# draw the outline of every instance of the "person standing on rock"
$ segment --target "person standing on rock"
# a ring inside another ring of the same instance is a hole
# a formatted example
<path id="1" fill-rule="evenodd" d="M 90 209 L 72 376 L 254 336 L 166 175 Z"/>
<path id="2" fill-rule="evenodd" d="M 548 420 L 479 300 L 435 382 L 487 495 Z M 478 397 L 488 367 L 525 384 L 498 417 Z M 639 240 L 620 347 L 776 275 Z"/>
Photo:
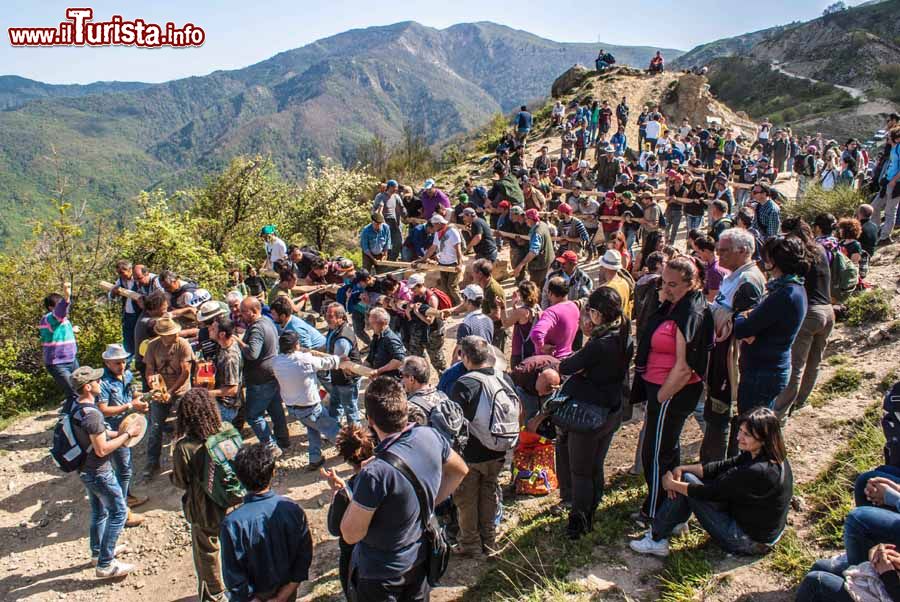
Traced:
<path id="1" fill-rule="evenodd" d="M 243 504 L 224 519 L 220 531 L 221 554 L 223 575 L 228 597 L 230 601 L 272 600 L 291 602 L 296 601 L 298 584 L 308 579 L 313 552 L 313 544 L 305 513 L 301 507 L 292 500 L 277 494 L 270 488 L 275 469 L 274 450 L 262 442 L 241 448 L 233 460 L 234 470 L 239 480 L 249 493 L 244 497 Z"/>
<path id="2" fill-rule="evenodd" d="M 135 570 L 133 565 L 117 561 L 116 556 L 127 551 L 125 545 L 116 545 L 125 524 L 128 513 L 125 497 L 118 481 L 109 456 L 141 432 L 141 426 L 134 421 L 121 432 L 108 429 L 103 415 L 95 404 L 100 392 L 100 381 L 104 370 L 83 366 L 72 372 L 71 385 L 78 396 L 72 411 L 72 423 L 73 433 L 81 448 L 86 451 L 82 465 L 79 470 L 79 476 L 86 489 L 91 509 L 89 542 L 96 576 L 101 579 L 122 577 Z"/>
<path id="3" fill-rule="evenodd" d="M 620 103 L 616 108 L 617 126 L 623 128 L 627 125 L 628 118 L 630 113 L 630 109 L 627 104 L 626 97 L 623 96 Z"/>
<path id="4" fill-rule="evenodd" d="M 517 138 L 522 144 L 522 150 L 524 153 L 524 147 L 527 136 L 532 128 L 533 122 L 533 118 L 526 105 L 522 105 L 520 108 L 520 112 L 516 115 L 515 122 Z"/>

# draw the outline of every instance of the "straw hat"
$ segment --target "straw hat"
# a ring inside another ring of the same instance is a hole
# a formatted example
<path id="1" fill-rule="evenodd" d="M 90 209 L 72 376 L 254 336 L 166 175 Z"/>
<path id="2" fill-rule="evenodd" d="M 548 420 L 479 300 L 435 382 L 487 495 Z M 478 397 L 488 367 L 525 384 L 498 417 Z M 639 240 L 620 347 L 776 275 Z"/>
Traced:
<path id="1" fill-rule="evenodd" d="M 166 313 L 155 322 L 154 331 L 158 336 L 174 335 L 179 333 L 183 328 L 172 318 L 170 314 Z"/>

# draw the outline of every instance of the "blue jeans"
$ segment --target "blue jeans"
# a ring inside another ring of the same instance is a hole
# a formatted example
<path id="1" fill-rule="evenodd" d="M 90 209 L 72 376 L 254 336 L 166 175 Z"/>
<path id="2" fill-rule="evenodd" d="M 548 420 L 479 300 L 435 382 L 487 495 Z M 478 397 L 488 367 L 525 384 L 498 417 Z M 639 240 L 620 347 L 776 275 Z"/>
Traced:
<path id="1" fill-rule="evenodd" d="M 637 239 L 638 230 L 627 230 L 626 228 L 625 232 L 626 242 L 626 246 L 631 257 L 634 258 L 634 251 L 633 246 Z"/>
<path id="2" fill-rule="evenodd" d="M 233 424 L 233 422 L 238 413 L 239 408 L 230 408 L 220 403 L 216 403 L 218 404 L 221 420 L 224 422 L 228 422 Z"/>
<path id="3" fill-rule="evenodd" d="M 62 364 L 55 364 L 45 366 L 48 372 L 65 396 L 62 407 L 62 412 L 67 413 L 69 412 L 73 404 L 77 401 L 78 395 L 72 386 L 70 380 L 71 375 L 79 366 L 78 360 L 76 359 L 71 362 Z"/>
<path id="4" fill-rule="evenodd" d="M 836 564 L 827 560 L 820 560 L 815 563 L 809 573 L 805 576 L 798 589 L 796 595 L 795 602 L 852 602 L 853 599 L 844 587 L 845 583 L 842 573 L 849 566 L 845 563 Z"/>
<path id="5" fill-rule="evenodd" d="M 126 522 L 128 511 L 124 496 L 112 469 L 99 472 L 86 471 L 80 474 L 80 478 L 86 488 L 91 508 L 89 539 L 92 556 L 98 558 L 98 568 L 108 568 L 113 561 L 116 544 Z"/>
<path id="6" fill-rule="evenodd" d="M 274 429 L 274 437 L 283 448 L 289 444 L 288 430 L 279 388 L 277 381 L 261 384 L 247 385 L 245 398 L 247 418 L 260 443 L 271 445 L 276 444 L 272 437 L 272 433 Z M 271 431 L 265 417 L 267 411 L 272 421 Z"/>
<path id="7" fill-rule="evenodd" d="M 857 507 L 872 506 L 865 494 L 865 488 L 868 481 L 874 477 L 883 477 L 896 483 L 900 483 L 900 468 L 888 465 L 884 465 L 862 474 L 858 476 L 855 482 L 854 491 L 855 504 Z"/>
<path id="8" fill-rule="evenodd" d="M 683 495 L 677 495 L 674 499 L 666 497 L 656 514 L 652 528 L 653 539 L 658 540 L 670 537 L 675 526 L 688 520 L 693 513 L 703 527 L 720 547 L 730 553 L 742 555 L 757 555 L 767 552 L 770 546 L 766 543 L 756 542 L 744 533 L 733 517 L 727 513 L 724 506 L 715 502 L 694 499 Z M 684 473 L 682 477 L 685 482 L 693 484 L 701 484 L 701 480 L 693 474 Z"/>
<path id="9" fill-rule="evenodd" d="M 321 437 L 323 436 L 330 441 L 334 442 L 340 429 L 339 422 L 326 413 L 321 403 L 310 407 L 288 407 L 288 413 L 307 427 L 308 437 L 308 454 L 310 463 L 317 463 L 322 459 L 321 448 Z"/>
<path id="10" fill-rule="evenodd" d="M 110 455 L 110 459 L 112 463 L 113 469 L 122 492 L 123 496 L 128 497 L 133 475 L 133 467 L 131 449 L 127 447 L 123 446 L 115 450 Z"/>
<path id="11" fill-rule="evenodd" d="M 123 346 L 125 350 L 129 355 L 129 362 L 135 351 L 135 327 L 138 321 L 140 313 L 122 313 L 122 326 Z"/>
<path id="12" fill-rule="evenodd" d="M 866 506 L 853 509 L 845 519 L 844 530 L 844 544 L 847 557 L 847 562 L 851 565 L 859 564 L 868 560 L 868 552 L 874 546 L 880 543 L 890 543 L 895 544 L 900 541 L 900 514 L 895 510 L 879 507 Z"/>
<path id="13" fill-rule="evenodd" d="M 342 385 L 328 384 L 323 383 L 330 396 L 329 415 L 333 418 L 340 424 L 342 416 L 347 416 L 347 424 L 360 424 L 361 422 L 358 404 L 358 395 L 359 393 L 358 382 L 353 382 L 355 383 Z"/>
<path id="14" fill-rule="evenodd" d="M 740 380 L 738 388 L 738 413 L 742 414 L 751 409 L 758 407 L 765 407 L 773 409 L 777 397 L 787 385 L 790 374 L 790 367 L 781 369 L 774 369 L 763 366 L 757 367 L 750 367 L 740 366 Z"/>
<path id="15" fill-rule="evenodd" d="M 686 215 L 687 225 L 688 231 L 694 229 L 698 229 L 702 226 L 703 216 Z"/>
<path id="16" fill-rule="evenodd" d="M 172 406 L 177 401 L 173 399 L 168 403 L 163 403 L 152 401 L 150 405 L 150 422 L 148 438 L 147 461 L 148 466 L 159 466 L 161 453 L 163 429 L 166 421 L 172 411 Z"/>

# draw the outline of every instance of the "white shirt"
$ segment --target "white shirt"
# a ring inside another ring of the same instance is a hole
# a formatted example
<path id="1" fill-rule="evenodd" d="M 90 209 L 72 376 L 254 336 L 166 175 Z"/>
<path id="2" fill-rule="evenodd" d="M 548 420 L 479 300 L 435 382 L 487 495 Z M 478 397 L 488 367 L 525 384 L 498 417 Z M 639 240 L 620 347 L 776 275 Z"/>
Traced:
<path id="1" fill-rule="evenodd" d="M 325 357 L 313 355 L 307 352 L 295 351 L 290 354 L 279 354 L 272 361 L 272 368 L 279 385 L 281 398 L 287 406 L 305 408 L 311 407 L 321 402 L 319 394 L 319 384 L 316 375 L 316 371 L 337 369 L 341 361 L 338 356 L 332 355 Z"/>
<path id="2" fill-rule="evenodd" d="M 433 242 L 438 248 L 436 255 L 439 264 L 448 265 L 460 262 L 460 259 L 457 255 L 456 250 L 456 245 L 461 244 L 461 237 L 458 231 L 454 228 L 448 226 L 444 231 L 442 236 L 437 231 L 434 235 Z"/>
<path id="3" fill-rule="evenodd" d="M 285 257 L 287 253 L 287 248 L 285 242 L 281 239 L 275 236 L 271 243 L 267 242 L 265 244 L 265 250 L 270 266 L 274 269 L 275 262 L 279 261 Z"/>
<path id="4" fill-rule="evenodd" d="M 658 139 L 661 132 L 661 126 L 659 122 L 651 120 L 647 122 L 645 132 L 645 138 L 654 139 Z"/>

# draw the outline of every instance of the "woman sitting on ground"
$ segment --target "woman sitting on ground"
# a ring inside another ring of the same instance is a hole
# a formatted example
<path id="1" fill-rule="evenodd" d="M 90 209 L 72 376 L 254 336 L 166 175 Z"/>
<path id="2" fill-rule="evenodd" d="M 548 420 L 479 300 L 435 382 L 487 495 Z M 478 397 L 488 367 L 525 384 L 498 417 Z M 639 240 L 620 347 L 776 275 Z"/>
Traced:
<path id="1" fill-rule="evenodd" d="M 340 477 L 334 469 L 326 470 L 320 467 L 320 474 L 328 480 L 333 495 L 327 518 L 327 526 L 330 533 L 339 538 L 339 579 L 346 598 L 348 593 L 349 568 L 354 546 L 345 542 L 340 531 L 340 525 L 351 498 L 354 482 L 362 467 L 363 462 L 374 456 L 374 442 L 369 428 L 358 425 L 346 425 L 338 433 L 335 445 L 340 455 L 353 468 L 353 475 L 346 481 Z"/>
<path id="2" fill-rule="evenodd" d="M 767 553 L 780 537 L 784 529 L 793 491 L 793 475 L 787 458 L 779 421 L 775 413 L 766 408 L 758 408 L 738 418 L 738 443 L 741 454 L 725 460 L 677 467 L 663 476 L 663 487 L 669 494 L 643 539 L 632 541 L 629 546 L 636 552 L 664 557 L 669 553 L 668 539 L 672 535 L 686 530 L 686 522 L 692 513 L 717 544 L 729 553 L 751 555 Z"/>

